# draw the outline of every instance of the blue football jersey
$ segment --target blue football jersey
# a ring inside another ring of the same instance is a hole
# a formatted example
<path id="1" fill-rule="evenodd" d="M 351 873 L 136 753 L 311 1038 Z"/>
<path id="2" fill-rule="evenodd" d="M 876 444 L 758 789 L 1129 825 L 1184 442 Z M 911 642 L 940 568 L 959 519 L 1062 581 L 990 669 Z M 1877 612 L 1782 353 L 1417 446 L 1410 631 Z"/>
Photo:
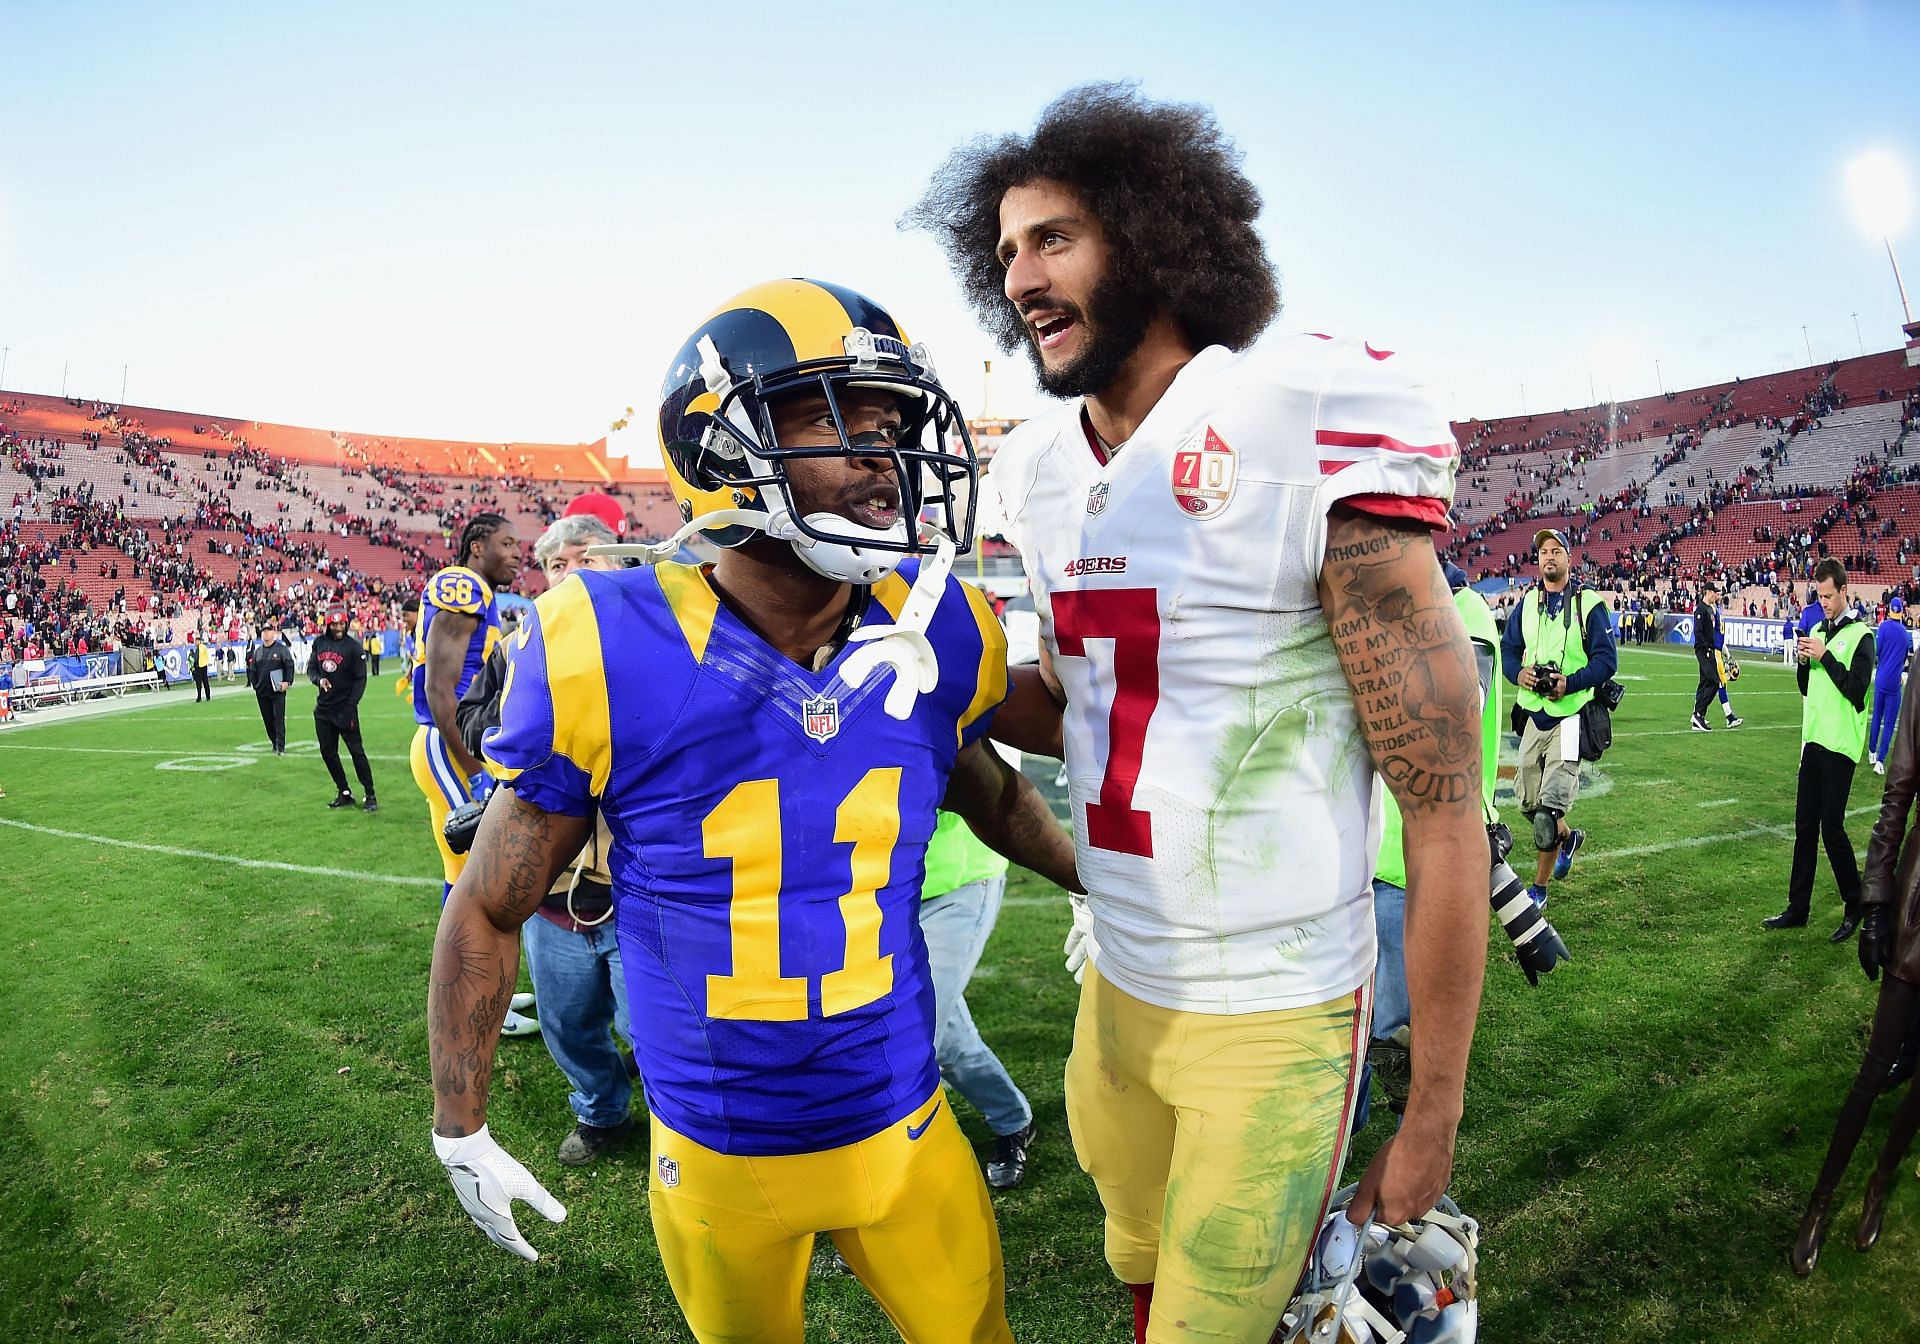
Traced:
<path id="1" fill-rule="evenodd" d="M 483 666 L 502 633 L 496 598 L 490 586 L 476 571 L 457 565 L 438 570 L 428 581 L 422 593 L 416 641 L 417 660 L 411 665 L 412 701 L 416 723 L 432 726 L 434 721 L 426 698 L 426 668 L 424 658 L 428 631 L 438 612 L 447 611 L 478 617 L 480 622 L 469 640 L 454 693 L 457 701 Z"/>
<path id="2" fill-rule="evenodd" d="M 669 1128 L 723 1154 L 774 1155 L 821 1151 L 872 1137 L 926 1101 L 938 1085 L 931 980 L 918 915 L 925 851 L 958 749 L 981 735 L 1006 692 L 1005 636 L 982 595 L 951 578 L 927 633 L 939 657 L 939 683 L 899 722 L 882 708 L 894 672 L 883 667 L 856 690 L 839 677 L 848 648 L 817 674 L 781 656 L 723 605 L 699 567 L 665 565 L 610 573 L 579 571 L 541 597 L 511 646 L 499 725 L 483 742 L 490 768 L 526 801 L 548 811 L 583 817 L 598 807 L 610 830 L 616 925 L 648 1104 Z M 912 561 L 868 591 L 864 624 L 891 623 L 906 599 L 915 569 Z"/>

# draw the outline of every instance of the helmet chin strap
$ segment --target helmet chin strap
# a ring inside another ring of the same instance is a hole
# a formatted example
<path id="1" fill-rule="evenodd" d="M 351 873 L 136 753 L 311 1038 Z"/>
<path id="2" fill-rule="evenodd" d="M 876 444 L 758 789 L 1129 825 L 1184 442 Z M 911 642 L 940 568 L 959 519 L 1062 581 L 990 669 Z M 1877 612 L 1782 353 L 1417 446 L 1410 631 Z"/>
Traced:
<path id="1" fill-rule="evenodd" d="M 883 664 L 893 668 L 896 677 L 884 700 L 885 711 L 897 720 L 907 719 L 919 694 L 932 692 L 938 684 L 938 661 L 926 632 L 940 600 L 957 551 L 953 542 L 942 531 L 923 525 L 920 538 L 934 542 L 935 553 L 925 558 L 895 624 L 861 627 L 850 636 L 849 643 L 865 645 L 850 655 L 839 673 L 850 686 L 860 687 L 874 670 Z"/>
<path id="2" fill-rule="evenodd" d="M 849 644 L 862 644 L 843 664 L 840 675 L 851 687 L 860 687 L 882 664 L 893 669 L 896 677 L 884 700 L 885 711 L 898 721 L 908 718 L 919 695 L 933 691 L 938 683 L 938 661 L 926 632 L 944 591 L 957 551 L 953 541 L 938 529 L 923 523 L 919 528 L 920 540 L 934 544 L 934 553 L 924 558 L 898 619 L 893 624 L 863 626 L 850 636 Z M 693 519 L 661 542 L 649 544 L 607 544 L 587 548 L 586 555 L 637 559 L 642 564 L 653 565 L 669 561 L 686 538 L 700 531 L 735 526 L 749 527 L 775 535 L 775 524 L 792 529 L 784 512 L 776 520 L 757 510 L 718 510 Z"/>
<path id="3" fill-rule="evenodd" d="M 671 561 L 684 541 L 699 532 L 737 526 L 766 530 L 767 516 L 759 510 L 728 509 L 713 511 L 693 519 L 658 543 L 615 543 L 590 546 L 584 553 L 589 556 L 628 559 L 650 566 Z"/>

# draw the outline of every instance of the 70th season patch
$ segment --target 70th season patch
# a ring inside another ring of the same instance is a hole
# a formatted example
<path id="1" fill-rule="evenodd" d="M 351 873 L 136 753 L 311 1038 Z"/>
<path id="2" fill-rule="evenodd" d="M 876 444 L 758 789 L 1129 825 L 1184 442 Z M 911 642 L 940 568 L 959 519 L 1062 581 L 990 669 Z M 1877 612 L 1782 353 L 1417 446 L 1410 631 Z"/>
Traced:
<path id="1" fill-rule="evenodd" d="M 1172 491 L 1177 503 L 1185 514 L 1196 519 L 1210 518 L 1222 512 L 1231 500 L 1237 479 L 1237 457 L 1233 449 L 1208 426 L 1202 426 L 1174 455 L 1172 473 Z"/>

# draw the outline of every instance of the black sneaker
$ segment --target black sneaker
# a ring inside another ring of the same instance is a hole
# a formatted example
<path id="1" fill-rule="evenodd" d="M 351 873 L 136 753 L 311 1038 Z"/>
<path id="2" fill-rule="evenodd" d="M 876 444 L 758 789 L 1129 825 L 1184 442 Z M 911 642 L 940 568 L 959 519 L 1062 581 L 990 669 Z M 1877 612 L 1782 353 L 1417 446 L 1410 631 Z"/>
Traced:
<path id="1" fill-rule="evenodd" d="M 1744 720 L 1741 716 L 1735 715 L 1728 715 L 1725 726 L 1729 729 L 1736 729 L 1743 725 Z"/>
<path id="2" fill-rule="evenodd" d="M 348 792 L 342 792 L 333 799 L 328 805 L 329 809 L 353 808 L 357 805 L 355 798 Z"/>
<path id="3" fill-rule="evenodd" d="M 601 1127 L 579 1122 L 559 1146 L 557 1157 L 561 1164 L 571 1166 L 584 1166 L 595 1161 L 610 1149 L 632 1139 L 637 1132 L 637 1124 L 630 1115 L 615 1126 Z"/>
<path id="4" fill-rule="evenodd" d="M 379 806 L 376 798 L 373 794 L 369 794 L 362 805 L 364 811 L 370 813 L 377 812 Z"/>
<path id="5" fill-rule="evenodd" d="M 1691 718 L 1691 730 L 1699 732 L 1706 732 L 1711 731 L 1710 725 L 1701 714 L 1694 714 Z"/>
<path id="6" fill-rule="evenodd" d="M 1391 1040 L 1374 1039 L 1369 1043 L 1367 1060 L 1372 1066 L 1372 1083 L 1379 1091 L 1389 1111 L 1396 1115 L 1404 1114 L 1411 1081 L 1410 1049 Z"/>
<path id="7" fill-rule="evenodd" d="M 1035 1136 L 1035 1123 L 1030 1120 L 1028 1124 L 1014 1133 L 996 1137 L 985 1171 L 987 1183 L 994 1189 L 1010 1189 L 1019 1185 L 1024 1177 L 1029 1151 Z"/>

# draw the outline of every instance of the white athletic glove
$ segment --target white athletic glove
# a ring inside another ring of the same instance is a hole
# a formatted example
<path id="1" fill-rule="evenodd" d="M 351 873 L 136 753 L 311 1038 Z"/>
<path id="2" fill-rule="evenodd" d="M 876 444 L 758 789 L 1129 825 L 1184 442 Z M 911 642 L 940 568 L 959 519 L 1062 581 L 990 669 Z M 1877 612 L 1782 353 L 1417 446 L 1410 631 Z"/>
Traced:
<path id="1" fill-rule="evenodd" d="M 564 1222 L 568 1212 L 524 1166 L 493 1140 L 484 1124 L 476 1133 L 459 1139 L 433 1135 L 434 1150 L 445 1167 L 458 1199 L 478 1227 L 494 1244 L 529 1262 L 539 1260 L 539 1253 L 520 1235 L 510 1206 L 515 1199 L 524 1201 L 551 1223 Z"/>
<path id="2" fill-rule="evenodd" d="M 1099 947 L 1094 937 L 1091 913 L 1085 896 L 1069 893 L 1073 921 L 1063 949 L 1065 956 L 1065 969 L 1072 974 L 1076 984 L 1083 983 L 1085 966 L 1095 962 L 1099 954 Z"/>

